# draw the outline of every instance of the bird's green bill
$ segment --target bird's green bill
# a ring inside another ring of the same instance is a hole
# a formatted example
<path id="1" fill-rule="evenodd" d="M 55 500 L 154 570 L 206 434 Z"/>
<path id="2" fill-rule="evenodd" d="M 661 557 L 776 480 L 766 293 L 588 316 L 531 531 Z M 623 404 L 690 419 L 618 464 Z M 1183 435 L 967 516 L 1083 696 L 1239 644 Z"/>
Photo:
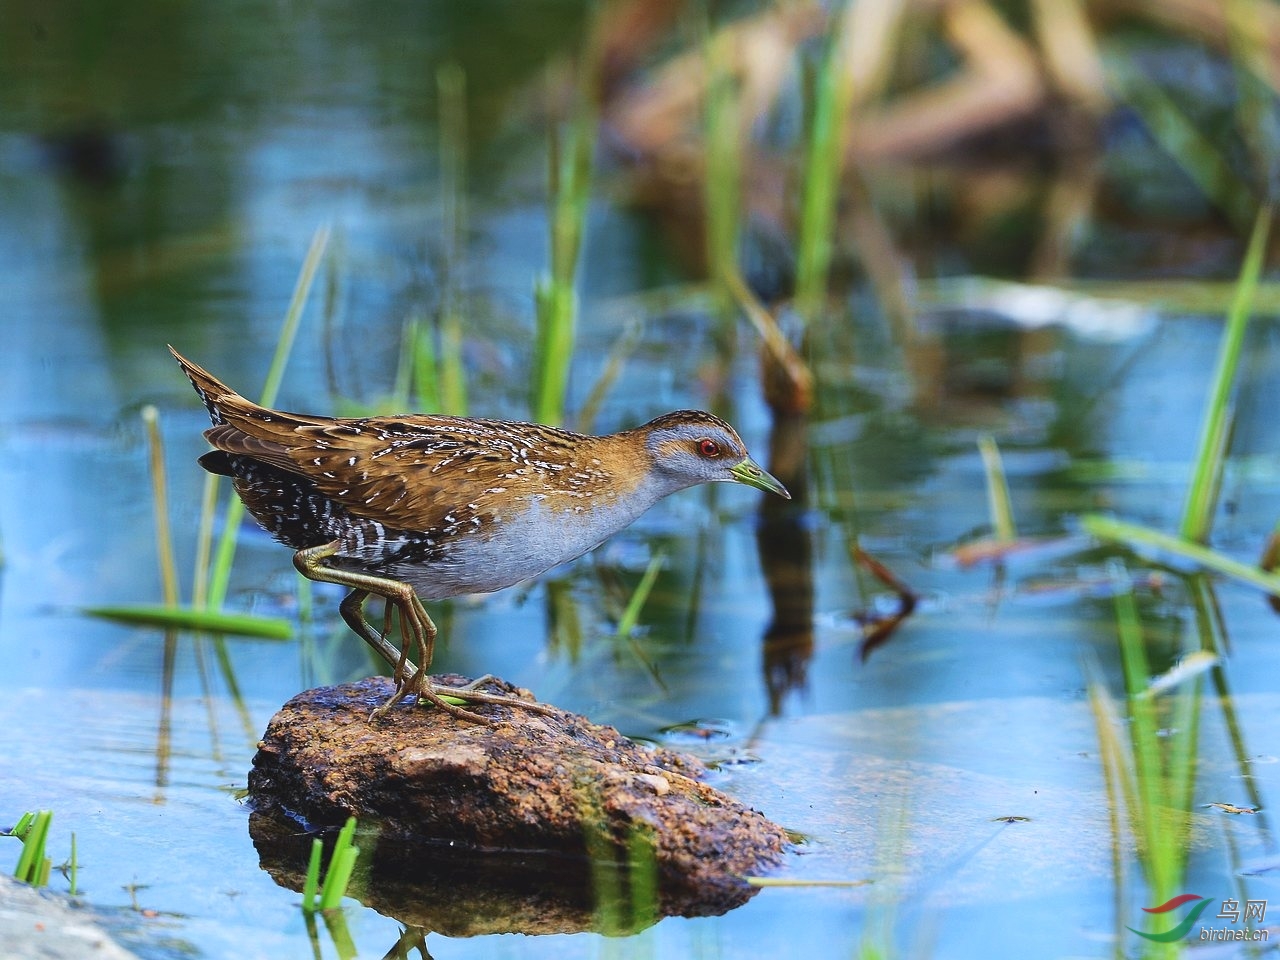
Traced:
<path id="1" fill-rule="evenodd" d="M 748 458 L 730 469 L 733 478 L 737 481 L 764 491 L 777 494 L 787 499 L 791 499 L 791 495 L 777 479 L 760 467 L 752 459 Z"/>

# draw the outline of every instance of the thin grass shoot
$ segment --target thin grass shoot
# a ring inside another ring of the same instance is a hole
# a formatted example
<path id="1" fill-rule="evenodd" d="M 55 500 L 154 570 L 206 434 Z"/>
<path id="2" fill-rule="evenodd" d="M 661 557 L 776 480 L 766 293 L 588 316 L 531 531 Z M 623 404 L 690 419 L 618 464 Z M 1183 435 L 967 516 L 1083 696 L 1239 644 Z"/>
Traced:
<path id="1" fill-rule="evenodd" d="M 446 272 L 439 326 L 439 346 L 435 368 L 439 410 L 452 415 L 465 416 L 468 404 L 463 349 L 463 327 L 461 293 L 466 287 L 466 253 L 468 226 L 467 179 L 467 122 L 466 73 L 458 63 L 450 62 L 440 66 L 437 71 L 440 120 L 440 164 L 442 185 L 444 233 L 446 244 Z"/>
<path id="2" fill-rule="evenodd" d="M 272 406 L 275 401 L 310 292 L 324 255 L 330 236 L 330 227 L 324 226 L 316 230 L 300 271 L 281 329 L 259 402 L 264 406 Z M 224 603 L 236 547 L 238 530 L 245 509 L 240 500 L 233 497 L 230 501 L 225 517 L 222 535 L 218 543 L 211 568 L 206 596 L 207 606 L 219 610 Z"/>
<path id="3" fill-rule="evenodd" d="M 1208 538 L 1216 509 L 1230 439 L 1232 398 L 1243 344 L 1270 234 L 1271 212 L 1270 207 L 1262 207 L 1256 218 L 1221 340 L 1200 435 L 1192 480 L 1188 492 L 1179 531 L 1182 538 L 1203 544 Z"/>
<path id="4" fill-rule="evenodd" d="M 640 580 L 628 600 L 627 604 L 619 618 L 616 630 L 617 637 L 629 636 L 635 629 L 639 621 L 639 617 L 666 560 L 665 553 L 657 550 L 650 559 Z"/>
<path id="5" fill-rule="evenodd" d="M 69 895 L 73 896 L 78 896 L 78 854 L 77 835 L 73 830 L 70 835 L 70 851 L 67 870 L 68 868 Z"/>
<path id="6" fill-rule="evenodd" d="M 47 886 L 53 861 L 46 855 L 47 839 L 53 815 L 51 811 L 44 810 L 33 813 L 27 812 L 19 820 L 11 833 L 22 841 L 21 851 L 14 873 L 15 879 L 35 887 Z"/>
<path id="7" fill-rule="evenodd" d="M 319 900 L 319 910 L 324 911 L 338 907 L 342 899 L 346 894 L 360 850 L 353 842 L 357 818 L 349 817 L 341 830 L 335 843 Z"/>
<path id="8" fill-rule="evenodd" d="M 814 77 L 814 89 L 802 175 L 800 221 L 797 249 L 795 306 L 802 319 L 812 321 L 826 301 L 828 280 L 835 247 L 835 228 L 838 209 L 841 177 L 849 133 L 849 120 L 852 110 L 854 87 L 846 65 L 852 40 L 853 17 L 841 6 L 838 27 L 831 31 L 825 52 Z"/>
<path id="9" fill-rule="evenodd" d="M 355 817 L 349 817 L 340 830 L 331 851 L 322 887 L 320 883 L 321 865 L 323 858 L 323 841 L 319 838 L 313 839 L 302 893 L 302 910 L 308 914 L 329 911 L 339 906 L 347 891 L 360 851 L 354 843 L 357 822 Z"/>
<path id="10" fill-rule="evenodd" d="M 160 569 L 163 601 L 167 607 L 176 607 L 180 601 L 180 590 L 169 517 L 167 481 L 164 459 L 164 448 L 159 423 L 159 415 L 155 406 L 149 404 L 143 407 L 141 414 L 147 432 L 157 552 Z"/>
<path id="11" fill-rule="evenodd" d="M 1008 482 L 999 449 L 993 437 L 984 434 L 977 441 L 984 469 L 990 519 L 996 541 L 1005 545 L 1017 541 L 1017 534 Z"/>
<path id="12" fill-rule="evenodd" d="M 1098 539 L 1124 544 L 1136 550 L 1166 554 L 1204 569 L 1241 581 L 1271 594 L 1280 594 L 1280 575 L 1266 572 L 1257 566 L 1241 562 L 1211 549 L 1150 528 L 1100 515 L 1089 514 L 1080 517 L 1080 525 L 1083 531 Z"/>
<path id="13" fill-rule="evenodd" d="M 721 288 L 720 296 L 727 308 L 733 297 L 723 289 L 723 278 L 731 272 L 736 273 L 741 223 L 741 185 L 743 154 L 741 107 L 737 80 L 732 69 L 735 35 L 731 30 L 723 29 L 708 33 L 702 44 L 707 75 L 705 111 L 704 115 L 706 154 L 703 182 L 706 211 L 706 251 L 709 277 Z"/>
<path id="14" fill-rule="evenodd" d="M 589 40 L 587 54 L 578 66 L 573 116 L 564 125 L 552 123 L 548 132 L 549 270 L 535 282 L 535 328 L 531 407 L 534 420 L 555 424 L 563 422 L 574 346 L 578 307 L 576 281 L 589 204 L 598 124 L 598 109 L 592 85 L 596 78 L 594 42 Z"/>
<path id="15" fill-rule="evenodd" d="M 171 607 L 166 604 L 124 604 L 95 606 L 84 608 L 84 613 L 117 622 L 143 626 L 159 626 L 245 636 L 263 639 L 287 640 L 292 636 L 293 628 L 288 620 L 257 615 L 187 607 Z"/>

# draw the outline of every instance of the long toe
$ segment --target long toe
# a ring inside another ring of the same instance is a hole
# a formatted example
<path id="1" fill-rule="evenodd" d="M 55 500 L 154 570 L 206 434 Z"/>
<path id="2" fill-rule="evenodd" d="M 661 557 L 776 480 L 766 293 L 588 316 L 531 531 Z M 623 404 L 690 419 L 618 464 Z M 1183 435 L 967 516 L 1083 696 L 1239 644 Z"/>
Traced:
<path id="1" fill-rule="evenodd" d="M 454 696 L 449 691 L 454 688 L 429 686 L 420 692 L 421 697 L 429 701 L 433 705 L 461 720 L 484 725 L 493 725 L 499 723 L 504 718 L 481 715 L 450 702 L 443 697 L 437 690 L 445 691 L 444 696 Z M 462 699 L 471 700 L 470 696 L 462 695 Z"/>
<path id="2" fill-rule="evenodd" d="M 406 695 L 407 691 L 403 683 L 398 683 L 395 692 L 383 703 L 372 711 L 369 717 L 370 722 L 379 720 L 383 717 Z"/>
<path id="3" fill-rule="evenodd" d="M 435 684 L 430 685 L 432 692 L 438 697 L 451 697 L 464 700 L 470 703 L 504 706 L 544 715 L 553 715 L 559 712 L 557 708 L 550 705 L 502 694 L 488 693 L 474 688 L 489 678 L 485 677 L 460 687 Z"/>

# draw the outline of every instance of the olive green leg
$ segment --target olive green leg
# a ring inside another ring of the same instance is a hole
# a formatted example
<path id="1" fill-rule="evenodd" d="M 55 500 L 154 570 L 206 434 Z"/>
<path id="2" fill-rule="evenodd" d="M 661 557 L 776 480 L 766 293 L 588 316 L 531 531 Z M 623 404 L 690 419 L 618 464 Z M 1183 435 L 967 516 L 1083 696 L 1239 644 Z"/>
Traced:
<path id="1" fill-rule="evenodd" d="M 351 591 L 342 601 L 339 608 L 341 615 L 348 626 L 370 645 L 394 670 L 394 679 L 399 683 L 411 673 L 416 672 L 417 668 L 413 662 L 407 659 L 408 647 L 404 643 L 398 651 L 386 638 L 390 631 L 390 612 L 393 603 L 388 599 L 382 633 L 376 632 L 363 616 L 362 608 L 364 600 L 370 595 L 368 590 L 357 589 Z"/>
<path id="2" fill-rule="evenodd" d="M 410 694 L 421 696 L 448 713 L 471 722 L 491 723 L 496 721 L 449 702 L 442 697 L 451 696 L 472 703 L 501 704 L 546 714 L 554 712 L 554 708 L 507 696 L 485 693 L 466 687 L 431 684 L 426 675 L 432 661 L 437 629 L 413 589 L 403 582 L 366 573 L 335 568 L 326 562 L 338 552 L 340 541 L 334 542 L 297 551 L 294 556 L 294 565 L 302 575 L 314 581 L 334 583 L 352 589 L 340 606 L 340 612 L 348 626 L 392 666 L 397 687 L 392 697 L 372 713 L 371 719 L 379 718 L 404 696 Z M 379 635 L 363 615 L 363 603 L 371 594 L 382 597 L 389 606 L 384 614 L 384 631 Z M 399 651 L 385 638 L 390 623 L 390 606 L 399 612 L 403 641 Z M 411 642 L 421 663 L 417 667 L 408 657 Z"/>

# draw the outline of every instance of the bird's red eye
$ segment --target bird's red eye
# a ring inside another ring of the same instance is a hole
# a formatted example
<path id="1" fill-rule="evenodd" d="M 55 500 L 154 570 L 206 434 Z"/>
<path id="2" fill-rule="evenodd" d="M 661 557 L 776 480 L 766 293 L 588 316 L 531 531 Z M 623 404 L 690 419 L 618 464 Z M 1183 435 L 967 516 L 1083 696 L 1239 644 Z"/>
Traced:
<path id="1" fill-rule="evenodd" d="M 710 458 L 717 458 L 720 454 L 720 447 L 716 442 L 710 439 L 705 438 L 698 441 L 698 451 L 703 457 Z"/>

